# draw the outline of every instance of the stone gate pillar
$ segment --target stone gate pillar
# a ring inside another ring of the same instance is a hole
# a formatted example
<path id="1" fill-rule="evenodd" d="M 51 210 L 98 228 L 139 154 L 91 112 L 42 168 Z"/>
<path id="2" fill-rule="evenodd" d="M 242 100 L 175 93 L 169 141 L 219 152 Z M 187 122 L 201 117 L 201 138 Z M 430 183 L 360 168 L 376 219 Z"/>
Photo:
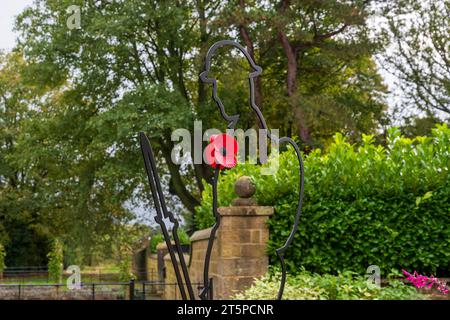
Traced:
<path id="1" fill-rule="evenodd" d="M 235 190 L 239 198 L 233 200 L 231 206 L 217 208 L 221 218 L 221 223 L 217 233 L 215 248 L 217 250 L 216 273 L 214 279 L 214 299 L 226 299 L 230 297 L 238 291 L 242 291 L 251 285 L 256 277 L 262 277 L 268 270 L 268 257 L 266 254 L 266 249 L 269 233 L 267 222 L 269 218 L 273 213 L 273 207 L 263 206 L 258 206 L 256 202 L 252 197 L 255 192 L 255 187 L 249 177 L 244 176 L 238 179 L 235 185 Z"/>

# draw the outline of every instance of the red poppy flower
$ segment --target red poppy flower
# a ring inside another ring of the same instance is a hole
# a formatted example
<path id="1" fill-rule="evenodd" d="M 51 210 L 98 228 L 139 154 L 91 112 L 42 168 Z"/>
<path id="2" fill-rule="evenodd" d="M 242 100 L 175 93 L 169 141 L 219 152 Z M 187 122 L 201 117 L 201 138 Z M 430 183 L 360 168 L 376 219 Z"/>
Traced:
<path id="1" fill-rule="evenodd" d="M 218 165 L 220 166 L 220 169 L 229 168 L 236 166 L 237 162 L 236 156 L 238 151 L 238 144 L 236 140 L 232 136 L 225 134 L 218 135 L 212 135 L 210 138 L 210 143 L 205 149 L 205 160 L 210 166 L 214 168 Z"/>

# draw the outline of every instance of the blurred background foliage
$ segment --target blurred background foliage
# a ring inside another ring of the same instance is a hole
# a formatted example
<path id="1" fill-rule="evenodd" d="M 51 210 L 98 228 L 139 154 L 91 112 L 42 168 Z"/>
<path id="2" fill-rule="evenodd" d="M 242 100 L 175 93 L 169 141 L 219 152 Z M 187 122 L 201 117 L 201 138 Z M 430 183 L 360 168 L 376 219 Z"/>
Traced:
<path id="1" fill-rule="evenodd" d="M 431 135 L 431 129 L 448 114 L 448 79 L 448 58 L 444 50 L 449 20 L 442 17 L 449 8 L 445 1 L 403 0 L 388 4 L 384 1 L 238 0 L 223 1 L 211 0 L 96 1 L 92 0 L 36 0 L 16 18 L 17 44 L 13 51 L 0 55 L 0 242 L 6 249 L 5 265 L 44 265 L 53 239 L 57 238 L 64 246 L 64 264 L 92 265 L 107 257 L 121 260 L 133 250 L 133 245 L 154 232 L 148 219 L 152 204 L 149 200 L 137 137 L 139 130 L 147 133 L 155 150 L 169 206 L 179 217 L 184 216 L 188 232 L 203 224 L 192 216 L 198 206 L 206 210 L 211 170 L 203 164 L 178 165 L 169 160 L 175 143 L 170 139 L 173 129 L 186 128 L 192 132 L 194 120 L 203 120 L 203 128 L 225 129 L 217 108 L 209 99 L 211 88 L 198 80 L 208 46 L 221 39 L 233 39 L 244 45 L 264 71 L 256 83 L 256 100 L 271 127 L 280 129 L 280 135 L 295 136 L 305 154 L 310 154 L 307 188 L 318 183 L 310 165 L 331 157 L 318 154 L 329 147 L 335 134 L 351 143 L 361 143 L 361 136 L 372 135 L 377 144 L 385 145 L 388 128 L 399 119 L 404 121 L 401 131 L 410 137 Z M 243 114 L 237 126 L 244 129 L 259 126 L 248 106 L 247 65 L 243 57 L 232 52 L 219 52 L 212 69 L 219 82 L 219 92 L 228 110 Z M 335 210 L 348 210 L 321 194 L 331 190 L 345 203 L 352 192 L 364 192 L 359 176 L 348 175 L 341 189 L 334 189 L 346 164 L 330 162 L 328 170 L 337 172 L 322 175 L 321 188 L 315 196 L 308 190 L 304 219 L 322 206 Z M 403 119 L 403 113 L 396 113 L 397 102 L 386 101 L 387 90 L 375 57 L 385 56 L 385 67 L 394 73 L 414 74 L 403 78 L 413 98 L 403 107 L 424 110 L 423 114 Z M 278 233 L 288 221 L 288 209 L 293 205 L 295 182 L 285 165 L 279 174 L 280 183 L 274 184 L 284 196 L 270 204 L 287 208 L 273 219 L 274 245 L 282 239 Z M 400 195 L 404 201 L 435 185 L 439 179 L 428 182 L 417 179 L 435 169 L 433 160 L 427 165 L 412 159 Z M 439 72 L 400 63 L 418 55 L 400 45 L 408 45 L 431 63 L 437 51 L 440 67 Z M 71 30 L 67 27 L 68 7 L 77 4 L 81 9 L 81 28 Z M 372 171 L 373 179 L 364 183 L 382 199 L 386 190 L 375 186 L 392 172 Z M 422 17 L 418 26 L 404 25 L 405 9 Z M 371 164 L 369 155 L 359 159 L 349 151 L 355 166 Z M 410 36 L 416 34 L 431 38 L 426 49 Z M 298 246 L 319 250 L 305 242 L 315 240 L 302 237 L 300 232 Z M 382 200 L 373 210 L 388 210 Z M 318 261 L 308 261 L 303 251 L 305 265 L 314 266 Z M 280 161 L 292 161 L 289 151 Z M 368 152 L 376 153 L 376 147 L 369 143 Z M 228 193 L 222 201 L 226 203 L 234 194 Z M 433 268 L 434 263 L 423 261 L 424 265 Z M 400 187 L 395 183 L 388 189 Z"/>

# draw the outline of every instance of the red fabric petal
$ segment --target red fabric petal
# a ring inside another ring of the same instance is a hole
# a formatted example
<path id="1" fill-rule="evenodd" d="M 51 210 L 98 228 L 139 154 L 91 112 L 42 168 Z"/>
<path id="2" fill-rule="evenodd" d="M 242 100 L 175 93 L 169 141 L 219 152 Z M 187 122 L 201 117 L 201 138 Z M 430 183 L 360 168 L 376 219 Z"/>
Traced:
<path id="1" fill-rule="evenodd" d="M 214 168 L 216 167 L 215 152 L 215 148 L 213 144 L 209 144 L 205 149 L 205 161 L 206 163 Z"/>
<path id="2" fill-rule="evenodd" d="M 227 154 L 237 155 L 238 151 L 238 144 L 235 138 L 229 135 L 225 134 L 221 134 L 216 136 L 215 136 L 212 142 L 214 145 L 216 149 L 216 151 L 221 151 L 222 147 L 223 149 L 224 147 L 227 152 Z"/>
<path id="3" fill-rule="evenodd" d="M 211 135 L 210 138 L 210 143 L 213 143 L 214 141 L 218 136 L 219 135 Z"/>
<path id="4" fill-rule="evenodd" d="M 216 168 L 217 165 L 220 165 L 220 169 L 229 168 L 236 166 L 237 162 L 236 156 L 238 152 L 238 144 L 235 138 L 229 135 L 225 134 L 218 135 L 212 135 L 210 138 L 210 143 L 205 149 L 205 160 L 211 167 Z"/>
<path id="5" fill-rule="evenodd" d="M 230 155 L 224 156 L 218 152 L 216 150 L 215 157 L 216 163 L 220 164 L 222 166 L 220 167 L 230 168 L 235 167 L 237 163 L 236 157 L 234 155 Z"/>

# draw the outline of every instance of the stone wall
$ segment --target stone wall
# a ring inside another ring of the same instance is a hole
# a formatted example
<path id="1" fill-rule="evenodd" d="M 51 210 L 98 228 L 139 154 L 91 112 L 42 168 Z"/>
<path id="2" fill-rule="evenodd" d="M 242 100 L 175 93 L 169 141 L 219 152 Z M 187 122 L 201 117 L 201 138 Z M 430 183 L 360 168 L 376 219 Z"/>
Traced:
<path id="1" fill-rule="evenodd" d="M 157 262 L 157 254 L 155 253 L 150 253 L 148 256 L 147 265 L 150 271 L 151 270 L 157 270 L 158 267 Z"/>
<path id="2" fill-rule="evenodd" d="M 154 281 L 160 283 L 164 282 L 163 272 L 159 273 L 158 270 L 158 255 L 155 253 L 150 253 L 148 256 L 147 262 L 147 266 L 150 274 L 149 279 L 150 281 Z M 161 285 L 152 285 L 154 286 L 150 286 L 151 293 L 156 295 L 157 296 L 162 296 L 164 292 L 164 287 Z"/>
<path id="3" fill-rule="evenodd" d="M 210 236 L 212 227 L 207 229 L 196 231 L 191 237 L 191 255 L 192 255 L 189 268 L 189 271 L 192 283 L 195 283 L 199 285 L 203 284 L 203 280 L 204 262 L 207 248 L 208 240 Z M 213 281 L 218 275 L 217 273 L 218 267 L 217 263 L 218 259 L 218 252 L 216 249 L 217 241 L 215 241 L 211 255 L 210 265 L 209 270 L 209 276 L 213 278 Z M 213 296 L 215 296 L 217 293 L 213 282 Z M 200 292 L 197 289 L 197 297 Z"/>
<path id="4" fill-rule="evenodd" d="M 175 272 L 171 260 L 170 255 L 166 254 L 164 257 L 165 273 L 165 283 L 163 292 L 162 297 L 165 300 L 181 300 L 182 296 L 178 287 Z M 189 256 L 184 253 L 184 258 L 186 262 L 189 261 Z M 181 275 L 182 271 L 179 261 L 178 256 L 177 259 L 178 265 Z M 187 289 L 185 285 L 184 289 L 187 295 Z"/>

